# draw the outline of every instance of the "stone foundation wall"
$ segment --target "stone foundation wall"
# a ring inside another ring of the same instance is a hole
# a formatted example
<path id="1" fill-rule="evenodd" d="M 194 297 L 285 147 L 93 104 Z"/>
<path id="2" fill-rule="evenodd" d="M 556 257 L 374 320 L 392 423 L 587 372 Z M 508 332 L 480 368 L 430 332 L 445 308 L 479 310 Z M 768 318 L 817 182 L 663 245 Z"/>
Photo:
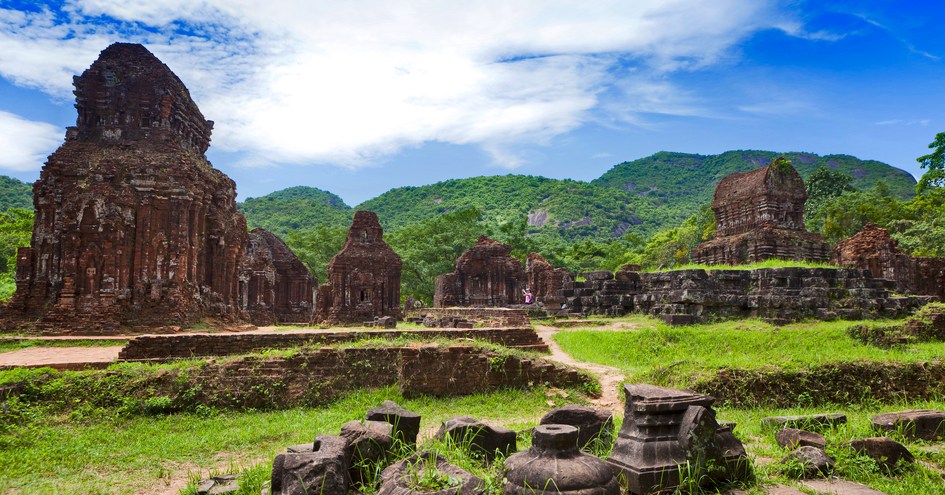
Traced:
<path id="1" fill-rule="evenodd" d="M 446 308 L 427 308 L 409 311 L 408 318 L 421 318 L 425 315 L 440 319 L 447 318 L 459 318 L 492 327 L 520 327 L 530 325 L 530 321 L 525 311 L 520 309 L 500 308 L 454 307 Z"/>
<path id="2" fill-rule="evenodd" d="M 483 328 L 477 329 L 395 330 L 378 330 L 354 332 L 334 332 L 259 334 L 254 333 L 234 334 L 196 334 L 140 336 L 130 341 L 120 352 L 119 361 L 158 361 L 199 357 L 237 355 L 268 349 L 290 348 L 306 345 L 327 345 L 373 338 L 395 339 L 400 337 L 413 336 L 429 339 L 442 338 L 457 339 L 462 338 L 483 340 L 510 347 L 547 351 L 546 346 L 532 328 Z"/>
<path id="3" fill-rule="evenodd" d="M 353 348 L 323 348 L 283 358 L 248 357 L 216 363 L 211 363 L 190 372 L 177 370 L 156 374 L 133 385 L 136 389 L 127 391 L 128 395 L 166 396 L 182 403 L 175 408 L 185 409 L 200 404 L 212 407 L 274 409 L 323 404 L 351 390 L 397 385 L 407 397 L 425 394 L 440 396 L 461 395 L 512 387 L 527 387 L 535 384 L 546 383 L 560 387 L 582 387 L 592 385 L 593 379 L 573 369 L 549 363 L 541 359 L 525 359 L 512 355 L 494 353 L 472 346 L 441 346 L 431 344 L 420 347 Z"/>
<path id="4" fill-rule="evenodd" d="M 591 272 L 586 281 L 567 284 L 561 295 L 566 298 L 566 311 L 572 313 L 619 315 L 635 312 L 660 316 L 672 323 L 691 323 L 711 318 L 731 318 L 754 317 L 790 321 L 812 318 L 824 320 L 903 316 L 929 301 L 929 297 L 893 297 L 890 292 L 895 287 L 892 281 L 872 278 L 868 271 L 855 269 L 799 268 L 778 268 L 751 270 L 684 270 L 656 273 L 618 272 L 615 277 L 611 272 Z"/>

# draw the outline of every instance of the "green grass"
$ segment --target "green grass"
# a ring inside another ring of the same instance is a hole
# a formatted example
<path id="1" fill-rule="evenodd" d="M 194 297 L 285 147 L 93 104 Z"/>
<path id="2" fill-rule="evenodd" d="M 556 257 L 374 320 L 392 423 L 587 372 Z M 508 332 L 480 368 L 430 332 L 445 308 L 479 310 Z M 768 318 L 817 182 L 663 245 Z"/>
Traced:
<path id="1" fill-rule="evenodd" d="M 21 339 L 6 339 L 0 338 L 0 352 L 7 352 L 34 347 L 102 347 L 123 346 L 127 344 L 129 340 L 93 339 L 69 340 L 43 340 Z"/>
<path id="2" fill-rule="evenodd" d="M 719 270 L 734 270 L 745 271 L 769 268 L 785 268 L 789 267 L 800 268 L 822 268 L 837 269 L 841 267 L 827 263 L 803 261 L 784 259 L 772 258 L 763 261 L 749 264 L 739 265 L 712 264 L 695 264 L 693 263 L 681 265 L 666 269 L 652 270 L 654 272 L 662 272 L 699 269 L 708 271 Z"/>
<path id="3" fill-rule="evenodd" d="M 797 370 L 829 363 L 863 360 L 912 363 L 942 358 L 945 354 L 945 343 L 919 343 L 887 349 L 866 345 L 848 336 L 844 330 L 852 324 L 873 324 L 867 321 L 806 322 L 776 327 L 759 320 L 744 320 L 679 327 L 671 327 L 653 320 L 634 319 L 645 328 L 629 331 L 572 330 L 556 333 L 554 338 L 563 350 L 578 360 L 613 366 L 623 370 L 630 381 L 659 382 L 669 385 L 687 386 L 700 376 L 705 376 L 725 367 L 756 369 L 778 367 L 788 370 Z"/>
<path id="4" fill-rule="evenodd" d="M 908 409 L 932 409 L 945 410 L 945 400 L 878 405 L 874 404 L 857 406 L 780 409 L 735 409 L 722 407 L 718 409 L 718 419 L 737 422 L 735 433 L 744 443 L 750 454 L 755 457 L 756 471 L 763 483 L 776 483 L 793 484 L 797 481 L 777 462 L 790 452 L 777 445 L 774 439 L 775 431 L 762 431 L 761 419 L 768 416 L 812 414 L 828 412 L 840 412 L 847 415 L 849 421 L 844 425 L 824 432 L 827 440 L 827 451 L 837 462 L 833 475 L 864 484 L 891 495 L 939 495 L 944 492 L 942 474 L 919 463 L 906 467 L 899 472 L 887 473 L 876 465 L 875 461 L 864 456 L 857 456 L 843 444 L 848 441 L 878 435 L 870 428 L 870 419 L 877 414 Z M 945 470 L 945 452 L 927 448 L 932 444 L 919 440 L 909 440 L 893 434 L 894 438 L 902 443 L 922 462 L 927 463 L 939 470 Z M 760 459 L 766 462 L 756 462 Z"/>
<path id="5" fill-rule="evenodd" d="M 511 390 L 453 398 L 423 397 L 405 400 L 395 389 L 354 392 L 327 406 L 315 409 L 306 408 L 272 412 L 213 412 L 153 416 L 71 418 L 66 415 L 40 416 L 0 437 L 0 493 L 15 493 L 35 495 L 72 493 L 93 494 L 132 494 L 153 492 L 172 477 L 188 472 L 233 471 L 259 463 L 270 467 L 273 456 L 288 445 L 311 442 L 317 434 L 337 434 L 343 422 L 363 418 L 368 409 L 388 398 L 423 416 L 423 430 L 436 429 L 442 420 L 459 415 L 467 415 L 515 429 L 531 426 L 552 407 L 566 403 L 560 395 L 546 394 L 547 389 Z M 567 402 L 582 401 L 579 392 L 570 392 Z"/>

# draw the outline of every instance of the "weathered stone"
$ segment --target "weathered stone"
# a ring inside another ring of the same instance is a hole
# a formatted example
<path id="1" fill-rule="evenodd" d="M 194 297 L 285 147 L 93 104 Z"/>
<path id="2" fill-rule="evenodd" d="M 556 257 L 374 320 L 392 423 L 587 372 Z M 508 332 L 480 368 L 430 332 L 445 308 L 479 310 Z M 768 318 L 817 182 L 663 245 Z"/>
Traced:
<path id="1" fill-rule="evenodd" d="M 916 438 L 926 440 L 936 440 L 945 438 L 945 411 L 931 410 L 909 410 L 900 412 L 886 413 L 877 415 L 872 418 L 872 424 L 880 431 L 897 431 L 907 438 Z"/>
<path id="2" fill-rule="evenodd" d="M 780 461 L 783 465 L 792 462 L 800 462 L 803 467 L 803 477 L 813 477 L 821 475 L 828 475 L 832 470 L 834 465 L 834 461 L 824 450 L 810 446 L 802 446 L 795 450 Z"/>
<path id="3" fill-rule="evenodd" d="M 525 270 L 527 285 L 533 293 L 536 302 L 541 304 L 547 310 L 558 310 L 561 306 L 562 300 L 557 297 L 558 292 L 563 289 L 565 284 L 573 280 L 573 274 L 564 268 L 555 268 L 539 254 L 534 252 L 529 254 L 526 261 Z"/>
<path id="4" fill-rule="evenodd" d="M 460 468 L 449 463 L 445 458 L 438 454 L 428 452 L 413 455 L 386 468 L 381 475 L 381 485 L 378 495 L 479 495 L 485 492 L 485 485 L 481 479 Z M 428 470 L 435 470 L 437 479 L 451 481 L 450 486 L 439 490 L 423 491 L 412 488 L 411 478 L 424 476 Z"/>
<path id="5" fill-rule="evenodd" d="M 541 418 L 540 424 L 545 425 L 549 424 L 568 425 L 578 428 L 578 436 L 577 443 L 578 447 L 583 449 L 593 441 L 598 439 L 602 442 L 608 442 L 613 439 L 614 433 L 613 416 L 610 411 L 577 405 L 571 404 L 551 411 Z"/>
<path id="6" fill-rule="evenodd" d="M 385 316 L 400 318 L 400 284 L 402 260 L 383 239 L 383 230 L 375 213 L 368 211 L 357 211 L 355 215 L 345 243 L 341 251 L 328 264 L 328 282 L 319 287 L 316 314 L 316 320 L 321 323 L 357 323 Z"/>
<path id="7" fill-rule="evenodd" d="M 345 450 L 349 468 L 350 480 L 363 484 L 369 477 L 368 473 L 377 465 L 384 464 L 393 445 L 392 426 L 385 421 L 362 421 L 354 420 L 346 423 L 341 428 L 340 437 L 347 442 Z"/>
<path id="8" fill-rule="evenodd" d="M 810 446 L 825 450 L 826 444 L 825 437 L 821 434 L 804 430 L 793 428 L 784 428 L 776 434 L 775 439 L 779 446 L 786 449 L 793 450 L 802 446 Z"/>
<path id="9" fill-rule="evenodd" d="M 819 494 L 834 495 L 888 495 L 884 492 L 873 489 L 865 485 L 847 480 L 833 478 L 829 479 L 823 479 L 803 480 L 800 484 L 805 488 Z"/>
<path id="10" fill-rule="evenodd" d="M 777 158 L 769 165 L 752 171 L 732 174 L 722 179 L 717 187 L 711 207 L 716 218 L 717 227 L 714 239 L 700 244 L 693 252 L 693 261 L 697 263 L 722 264 L 744 264 L 771 258 L 818 261 L 830 260 L 829 246 L 819 234 L 807 232 L 803 222 L 804 207 L 807 195 L 803 180 L 787 159 Z"/>
<path id="11" fill-rule="evenodd" d="M 249 233 L 241 265 L 241 272 L 239 280 L 240 307 L 247 313 L 246 318 L 256 325 L 268 325 L 278 323 L 310 323 L 313 317 L 317 279 L 279 237 L 263 229 L 257 228 Z"/>
<path id="12" fill-rule="evenodd" d="M 515 432 L 501 427 L 494 427 L 468 416 L 463 416 L 445 420 L 434 437 L 438 440 L 445 441 L 449 439 L 453 444 L 467 448 L 471 451 L 483 455 L 489 459 L 493 458 L 497 452 L 504 453 L 514 452 L 517 448 Z"/>
<path id="13" fill-rule="evenodd" d="M 613 471 L 604 461 L 594 456 L 581 452 L 578 448 L 579 433 L 577 428 L 567 425 L 544 424 L 536 427 L 533 431 L 533 445 L 526 451 L 511 455 L 504 463 L 507 470 L 503 493 L 511 495 L 540 494 L 587 495 L 620 495 L 620 488 Z"/>
<path id="14" fill-rule="evenodd" d="M 34 326 L 61 332 L 116 332 L 120 326 L 190 325 L 205 317 L 238 318 L 239 265 L 247 234 L 245 220 L 236 207 L 234 182 L 210 165 L 205 156 L 213 123 L 204 118 L 180 79 L 142 45 L 115 43 L 104 50 L 90 68 L 74 79 L 78 116 L 76 126 L 67 129 L 66 140 L 49 158 L 34 188 L 35 221 L 31 247 L 18 250 L 16 292 L 3 315 L 12 322 L 38 321 Z"/>
<path id="15" fill-rule="evenodd" d="M 313 443 L 311 452 L 279 454 L 274 461 L 270 485 L 271 495 L 345 494 L 348 489 L 348 464 L 347 443 L 342 437 L 319 435 Z"/>
<path id="16" fill-rule="evenodd" d="M 396 318 L 389 316 L 386 316 L 375 319 L 374 326 L 378 327 L 391 329 L 396 328 L 397 322 Z"/>
<path id="17" fill-rule="evenodd" d="M 815 319 L 902 317 L 927 303 L 931 296 L 893 297 L 886 281 L 872 278 L 868 271 L 856 269 L 788 268 L 745 270 L 682 270 L 649 273 L 619 272 L 621 280 L 597 281 L 589 285 L 601 284 L 598 288 L 591 288 L 577 282 L 568 283 L 559 293 L 570 311 L 588 314 L 624 314 L 630 311 L 654 315 L 672 324 L 687 324 L 708 319 L 753 317 L 780 322 Z"/>
<path id="18" fill-rule="evenodd" d="M 911 463 L 915 461 L 914 457 L 905 446 L 894 440 L 888 437 L 869 437 L 871 438 L 857 439 L 849 442 L 850 447 L 859 454 L 867 455 L 873 459 L 881 466 L 889 468 L 895 467 L 899 461 Z"/>
<path id="19" fill-rule="evenodd" d="M 747 466 L 743 448 L 729 430 L 721 432 L 711 405 L 713 398 L 695 393 L 642 384 L 624 386 L 626 401 L 624 422 L 608 462 L 626 476 L 631 494 L 645 494 L 663 490 L 671 490 L 680 485 L 683 467 L 693 479 L 717 480 L 730 479 L 745 470 L 738 465 Z M 711 468 L 723 466 L 724 472 L 712 472 Z"/>
<path id="20" fill-rule="evenodd" d="M 421 416 L 403 408 L 393 401 L 385 400 L 379 407 L 373 408 L 367 412 L 366 419 L 370 421 L 383 421 L 389 423 L 392 427 L 392 435 L 394 439 L 399 439 L 410 447 L 415 445 L 420 428 Z"/>
<path id="21" fill-rule="evenodd" d="M 214 476 L 210 478 L 199 481 L 196 491 L 197 495 L 226 495 L 236 493 L 239 489 L 236 473 L 224 475 Z"/>
<path id="22" fill-rule="evenodd" d="M 526 276 L 519 261 L 510 256 L 511 247 L 484 236 L 480 236 L 475 245 L 471 247 L 457 259 L 455 272 L 440 275 L 436 278 L 434 302 L 434 307 L 469 306 L 500 307 L 523 302 L 522 292 L 525 288 Z"/>
<path id="23" fill-rule="evenodd" d="M 761 421 L 762 428 L 766 429 L 787 428 L 793 428 L 806 429 L 816 431 L 821 431 L 835 427 L 847 423 L 847 418 L 845 414 L 837 413 L 830 414 L 821 414 L 765 417 Z"/>
<path id="24" fill-rule="evenodd" d="M 842 266 L 869 270 L 874 277 L 894 281 L 897 292 L 938 296 L 941 300 L 945 300 L 945 258 L 915 258 L 901 251 L 896 240 L 892 238 L 888 230 L 879 227 L 869 221 L 859 233 L 838 243 L 834 249 L 833 263 Z"/>

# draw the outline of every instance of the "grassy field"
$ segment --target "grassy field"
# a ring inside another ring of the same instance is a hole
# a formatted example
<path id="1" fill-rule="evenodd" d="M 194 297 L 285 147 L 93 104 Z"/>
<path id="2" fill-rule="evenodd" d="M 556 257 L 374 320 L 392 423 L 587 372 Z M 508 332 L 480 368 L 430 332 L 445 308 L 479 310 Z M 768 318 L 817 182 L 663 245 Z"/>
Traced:
<path id="1" fill-rule="evenodd" d="M 273 456 L 289 445 L 311 442 L 317 434 L 337 434 L 343 422 L 363 418 L 367 410 L 389 398 L 422 415 L 425 434 L 430 436 L 443 419 L 459 415 L 469 415 L 515 429 L 534 425 L 541 416 L 555 406 L 582 399 L 578 392 L 560 392 L 537 388 L 529 391 L 510 390 L 456 398 L 433 398 L 403 399 L 394 388 L 352 393 L 326 407 L 269 412 L 211 412 L 207 414 L 184 414 L 118 417 L 103 415 L 84 417 L 39 414 L 28 422 L 0 435 L 0 493 L 32 495 L 162 493 L 182 480 L 189 481 L 188 473 L 235 471 L 259 464 L 267 479 Z"/>
<path id="2" fill-rule="evenodd" d="M 941 359 L 945 354 L 945 342 L 919 343 L 885 349 L 864 344 L 848 336 L 845 331 L 849 325 L 875 323 L 863 321 L 806 322 L 777 327 L 758 320 L 744 320 L 679 327 L 671 327 L 654 319 L 636 316 L 627 320 L 638 328 L 630 331 L 595 330 L 578 328 L 558 333 L 553 337 L 563 350 L 578 360 L 612 366 L 623 370 L 629 381 L 657 382 L 667 385 L 688 385 L 701 375 L 712 374 L 718 369 L 729 367 L 752 369 L 775 367 L 786 369 L 800 369 L 830 363 L 862 360 L 902 362 L 917 362 Z"/>
<path id="3" fill-rule="evenodd" d="M 876 414 L 907 409 L 932 409 L 945 410 L 945 399 L 882 405 L 848 406 L 831 408 L 753 409 L 718 408 L 718 418 L 736 422 L 735 432 L 755 460 L 754 465 L 761 485 L 775 483 L 796 484 L 796 473 L 776 463 L 790 452 L 777 445 L 774 439 L 775 432 L 762 430 L 761 419 L 768 416 L 811 414 L 830 412 L 839 412 L 847 415 L 849 421 L 840 427 L 824 431 L 827 441 L 827 451 L 837 462 L 833 475 L 864 484 L 891 495 L 940 495 L 945 492 L 942 474 L 945 469 L 945 452 L 941 442 L 935 443 L 905 439 L 900 436 L 892 435 L 913 453 L 918 461 L 915 465 L 902 467 L 891 472 L 880 467 L 871 459 L 865 456 L 858 456 L 844 444 L 854 439 L 876 436 L 870 427 L 870 419 Z"/>

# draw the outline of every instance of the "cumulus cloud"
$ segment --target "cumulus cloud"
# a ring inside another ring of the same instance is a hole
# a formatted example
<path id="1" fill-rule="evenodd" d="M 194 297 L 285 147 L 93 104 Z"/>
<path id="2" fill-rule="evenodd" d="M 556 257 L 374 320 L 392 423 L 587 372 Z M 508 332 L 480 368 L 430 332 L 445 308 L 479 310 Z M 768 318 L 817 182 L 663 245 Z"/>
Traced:
<path id="1" fill-rule="evenodd" d="M 40 169 L 48 156 L 63 140 L 64 130 L 47 123 L 28 120 L 8 112 L 0 111 L 0 151 L 0 168 L 17 171 L 31 171 Z"/>
<path id="2" fill-rule="evenodd" d="M 213 145 L 221 150 L 242 153 L 247 164 L 288 163 L 330 163 L 354 168 L 409 146 L 434 141 L 481 146 L 498 164 L 512 168 L 524 161 L 515 151 L 518 145 L 543 144 L 590 121 L 613 119 L 634 123 L 637 113 L 699 114 L 695 100 L 663 79 L 666 74 L 702 68 L 724 59 L 735 44 L 757 30 L 785 24 L 774 0 L 656 0 L 579 2 L 546 0 L 454 2 L 369 0 L 345 2 L 312 2 L 305 0 L 273 0 L 264 7 L 254 0 L 169 0 L 141 2 L 122 0 L 69 0 L 62 11 L 25 13 L 0 10 L 0 74 L 21 85 L 35 87 L 62 98 L 69 98 L 71 75 L 80 73 L 111 40 L 141 41 L 182 77 L 206 116 L 216 122 Z"/>

